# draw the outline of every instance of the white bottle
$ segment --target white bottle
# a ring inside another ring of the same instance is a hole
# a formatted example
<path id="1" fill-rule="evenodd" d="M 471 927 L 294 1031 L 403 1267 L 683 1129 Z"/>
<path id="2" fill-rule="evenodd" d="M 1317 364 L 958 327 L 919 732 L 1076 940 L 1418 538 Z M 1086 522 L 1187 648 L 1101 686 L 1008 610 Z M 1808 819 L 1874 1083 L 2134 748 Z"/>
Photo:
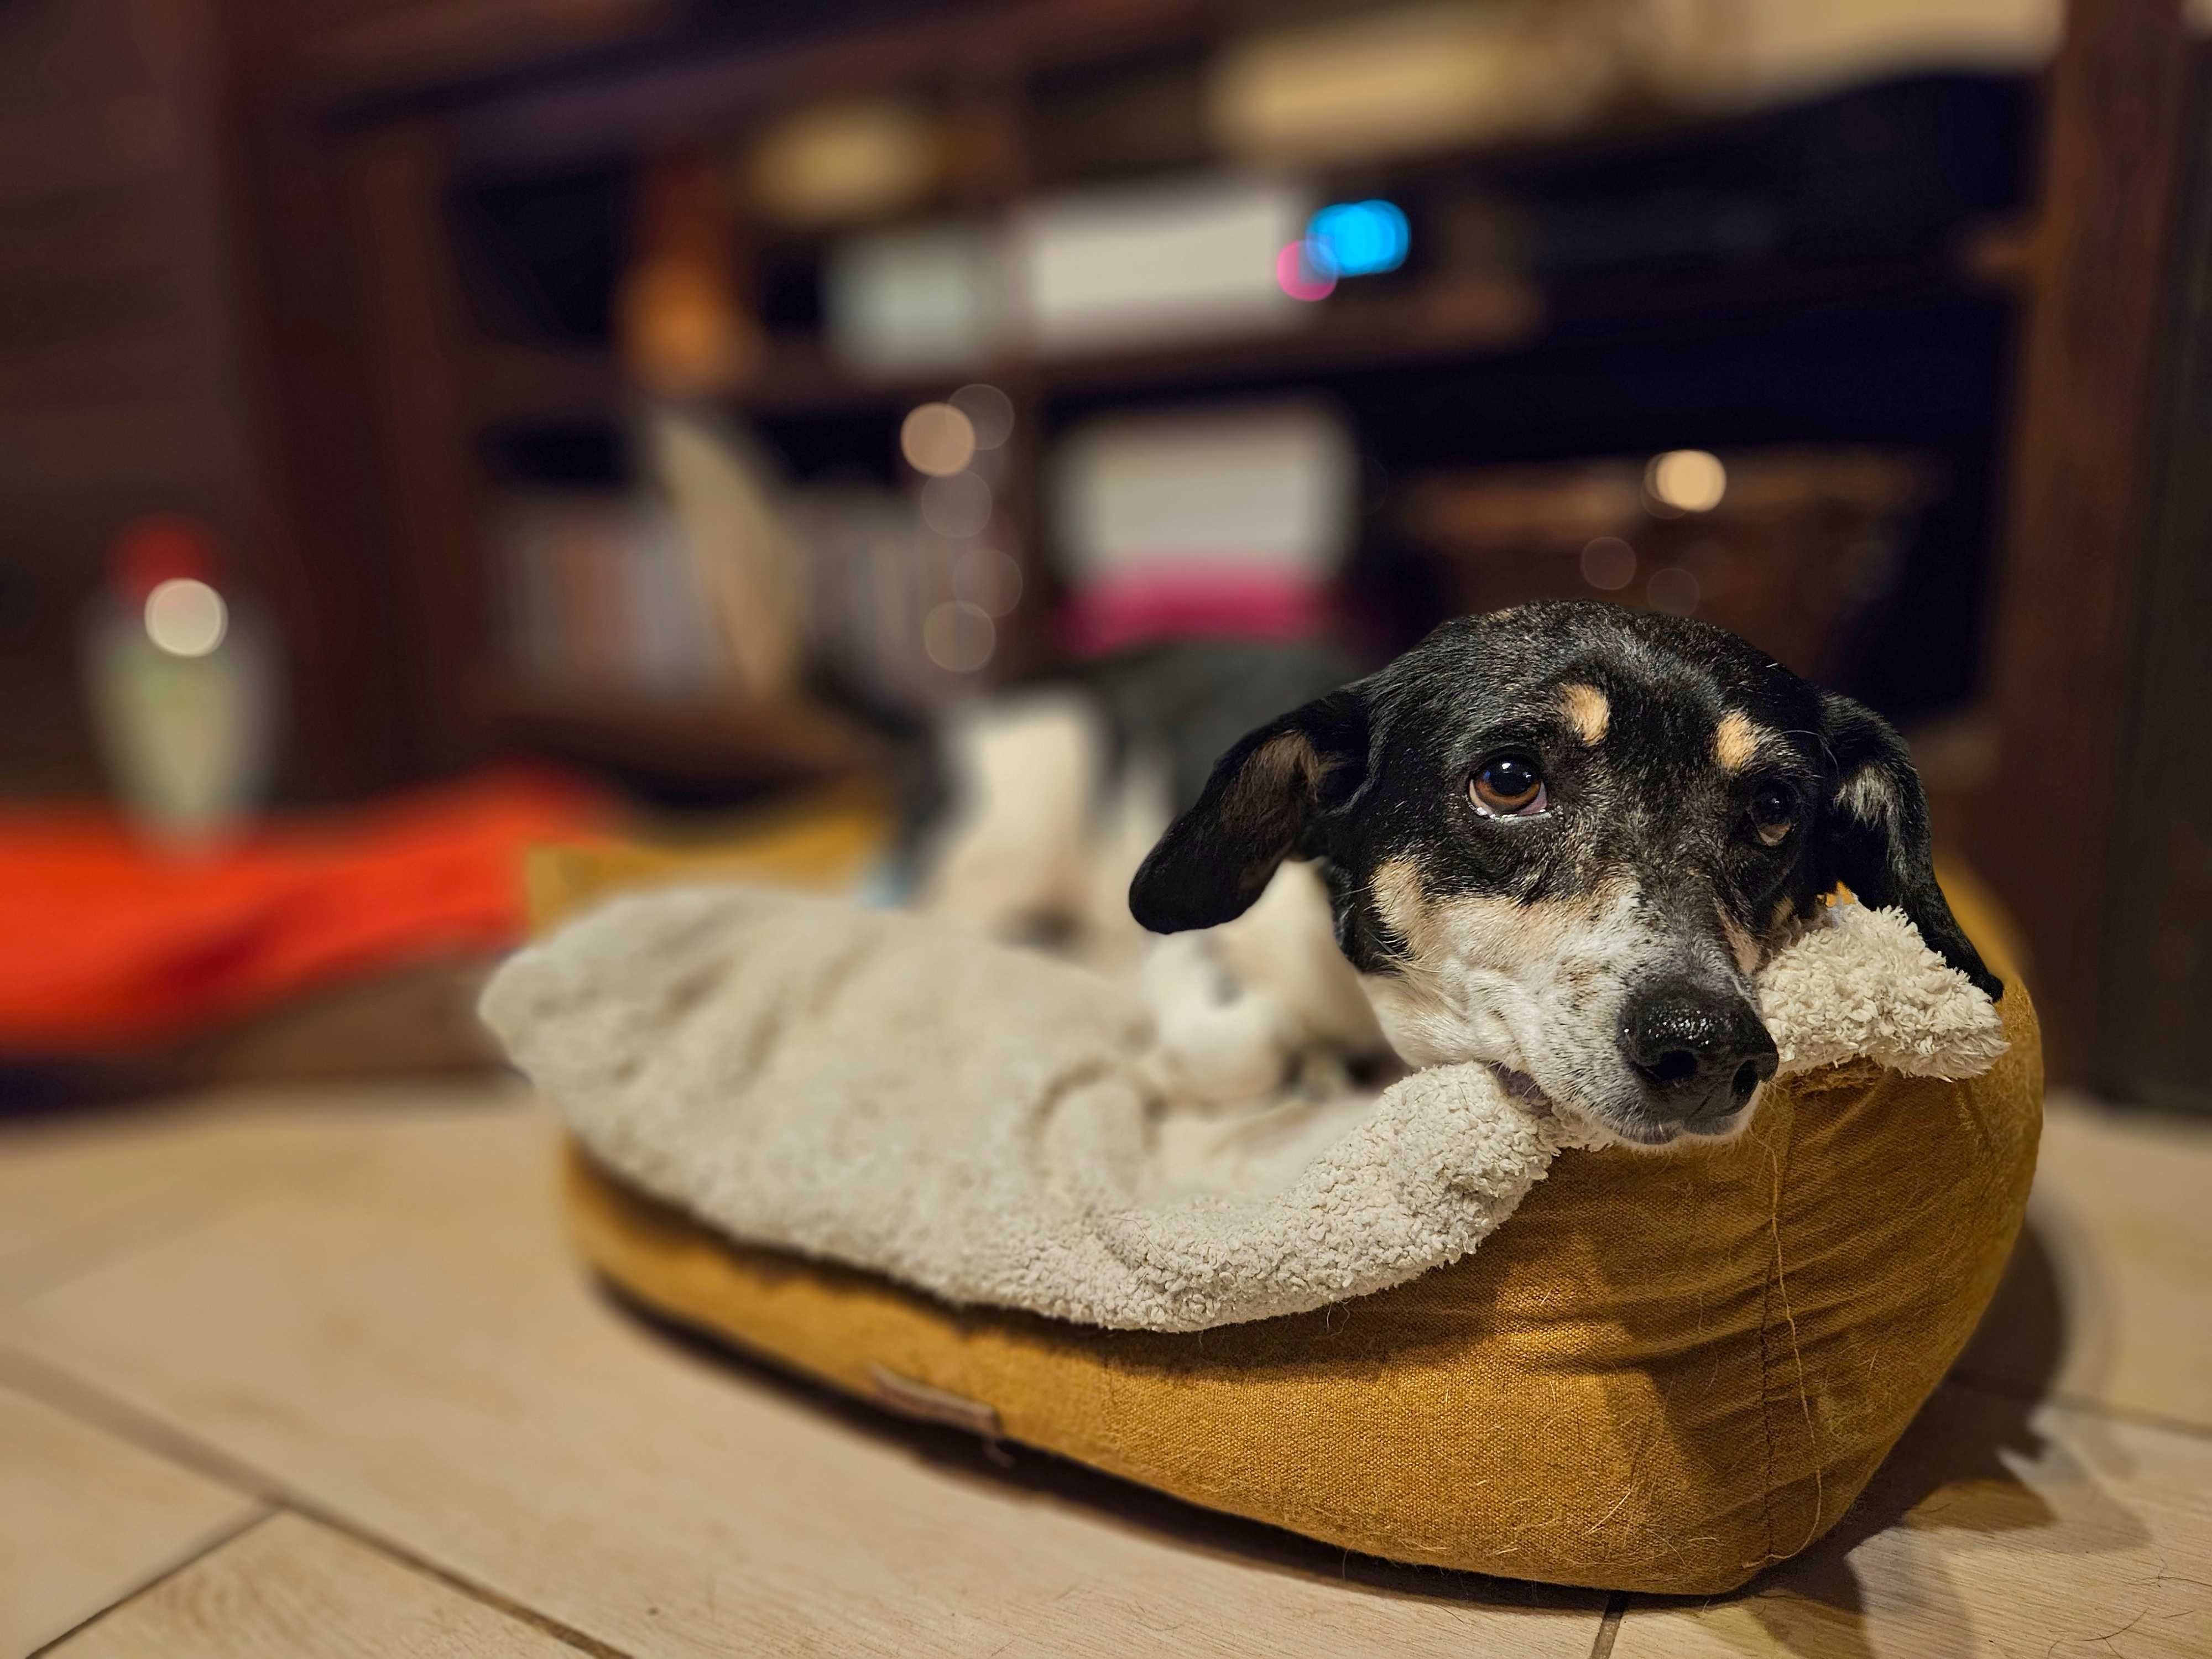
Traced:
<path id="1" fill-rule="evenodd" d="M 177 520 L 155 520 L 131 527 L 118 542 L 111 590 L 88 620 L 84 647 L 88 697 L 114 791 L 124 810 L 149 835 L 176 846 L 204 848 L 241 830 L 265 799 L 273 748 L 274 664 L 271 640 L 258 612 L 221 591 L 213 545 L 204 532 Z"/>

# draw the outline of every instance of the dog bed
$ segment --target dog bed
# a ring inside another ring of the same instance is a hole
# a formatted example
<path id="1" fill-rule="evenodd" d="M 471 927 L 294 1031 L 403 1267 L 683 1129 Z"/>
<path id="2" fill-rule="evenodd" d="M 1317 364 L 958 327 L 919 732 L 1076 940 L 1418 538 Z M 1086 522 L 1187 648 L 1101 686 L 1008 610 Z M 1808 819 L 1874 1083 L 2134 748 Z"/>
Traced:
<path id="1" fill-rule="evenodd" d="M 1143 1020 L 1120 986 L 922 921 L 753 889 L 685 889 L 618 901 L 505 968 L 486 995 L 486 1016 L 576 1132 L 570 1212 L 586 1255 L 641 1301 L 888 1404 L 1062 1453 L 1187 1498 L 1388 1557 L 1558 1582 L 1680 1592 L 1727 1589 L 1832 1525 L 1948 1365 L 1993 1289 L 2024 1203 L 2038 1117 L 2033 1017 L 2017 987 L 1993 1010 L 1892 915 L 1843 905 L 1776 956 L 1759 988 L 1785 1065 L 1747 1136 L 1686 1156 L 1577 1151 L 1579 1133 L 1471 1066 L 1419 1073 L 1376 1098 L 1285 1103 L 1240 1117 L 1181 1121 L 1154 1110 L 1142 1085 Z"/>

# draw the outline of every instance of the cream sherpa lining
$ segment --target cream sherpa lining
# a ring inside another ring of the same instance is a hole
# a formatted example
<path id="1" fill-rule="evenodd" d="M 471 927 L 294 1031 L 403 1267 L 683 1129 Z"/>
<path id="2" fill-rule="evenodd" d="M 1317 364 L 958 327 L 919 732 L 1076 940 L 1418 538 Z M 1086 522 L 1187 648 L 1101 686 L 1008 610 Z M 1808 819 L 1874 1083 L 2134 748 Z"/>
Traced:
<path id="1" fill-rule="evenodd" d="M 701 886 L 619 899 L 506 963 L 484 993 L 483 1017 L 595 1157 L 624 1179 L 735 1237 L 874 1270 L 956 1303 L 1002 1305 L 1105 1327 L 1187 1331 L 1304 1310 L 1396 1285 L 1468 1254 L 1504 1220 L 1560 1151 L 1589 1139 L 1474 1065 L 1421 1071 L 1377 1095 L 1192 1116 L 1163 1109 L 1143 1084 L 1146 1019 L 1130 988 L 1038 955 L 990 945 L 943 922 L 767 890 Z M 1842 904 L 1779 950 L 1758 980 L 1761 1008 L 1789 1073 L 1861 1056 L 1913 1074 L 1958 1077 L 1984 1071 L 2005 1046 L 1993 1005 L 1924 946 L 1901 914 Z"/>

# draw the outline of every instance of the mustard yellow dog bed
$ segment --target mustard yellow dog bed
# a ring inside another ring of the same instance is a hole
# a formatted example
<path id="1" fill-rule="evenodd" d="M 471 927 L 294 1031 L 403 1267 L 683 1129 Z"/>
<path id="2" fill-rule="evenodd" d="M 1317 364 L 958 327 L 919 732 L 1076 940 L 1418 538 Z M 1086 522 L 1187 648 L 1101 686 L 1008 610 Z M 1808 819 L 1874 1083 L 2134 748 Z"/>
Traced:
<path id="1" fill-rule="evenodd" d="M 1840 1517 L 1954 1358 L 1994 1290 L 2022 1214 L 2039 1121 L 2039 1042 L 2028 999 L 2006 963 L 2005 1054 L 1978 1077 L 1951 1082 L 1851 1060 L 1781 1079 L 1746 1135 L 1723 1147 L 1661 1158 L 1613 1150 L 1562 1156 L 1480 1251 L 1391 1289 L 1304 1312 L 1193 1333 L 1105 1330 L 1023 1313 L 954 1307 L 870 1274 L 734 1243 L 579 1154 L 571 1159 L 566 1199 L 574 1235 L 591 1263 L 644 1304 L 882 1404 L 1055 1452 L 1188 1499 L 1388 1558 L 1565 1583 L 1676 1593 L 1723 1591 L 1810 1543 Z M 599 883 L 572 868 L 556 908 L 567 908 Z"/>

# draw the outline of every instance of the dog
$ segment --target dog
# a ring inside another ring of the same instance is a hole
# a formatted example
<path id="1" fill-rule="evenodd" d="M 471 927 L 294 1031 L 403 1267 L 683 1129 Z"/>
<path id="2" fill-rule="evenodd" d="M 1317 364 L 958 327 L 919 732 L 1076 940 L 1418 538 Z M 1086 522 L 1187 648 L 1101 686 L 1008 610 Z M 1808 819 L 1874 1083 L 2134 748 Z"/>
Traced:
<path id="1" fill-rule="evenodd" d="M 1328 894 L 1312 866 L 1287 862 L 1233 921 L 1170 938 L 1149 938 L 1133 918 L 1126 895 L 1139 864 L 1172 821 L 1200 799 L 1220 754 L 1255 722 L 1342 685 L 1359 665 L 1334 648 L 1304 641 L 1223 639 L 1161 644 L 1108 656 L 973 705 L 947 719 L 937 732 L 911 805 L 906 882 L 918 908 L 962 921 L 1001 939 L 1046 945 L 1115 975 L 1135 978 L 1154 1026 L 1146 1059 L 1162 1097 L 1198 1109 L 1272 1096 L 1288 1087 L 1310 1097 L 1379 1078 L 1396 1065 L 1357 974 L 1336 947 Z"/>
<path id="2" fill-rule="evenodd" d="M 1252 912 L 1288 864 L 1310 864 L 1327 895 L 1333 939 L 1396 1054 L 1413 1066 L 1478 1061 L 1612 1141 L 1644 1148 L 1734 1134 L 1749 1120 L 1778 1057 L 1757 1008 L 1751 979 L 1770 951 L 1842 884 L 1869 906 L 1900 908 L 1931 949 L 1993 999 L 2003 991 L 1954 921 L 1934 877 L 1926 796 L 1899 734 L 1872 710 L 1803 680 L 1734 635 L 1696 620 L 1571 599 L 1448 622 L 1386 667 L 1259 726 L 1234 744 L 1137 868 L 1127 896 L 1134 921 L 1157 935 L 1221 929 Z"/>

